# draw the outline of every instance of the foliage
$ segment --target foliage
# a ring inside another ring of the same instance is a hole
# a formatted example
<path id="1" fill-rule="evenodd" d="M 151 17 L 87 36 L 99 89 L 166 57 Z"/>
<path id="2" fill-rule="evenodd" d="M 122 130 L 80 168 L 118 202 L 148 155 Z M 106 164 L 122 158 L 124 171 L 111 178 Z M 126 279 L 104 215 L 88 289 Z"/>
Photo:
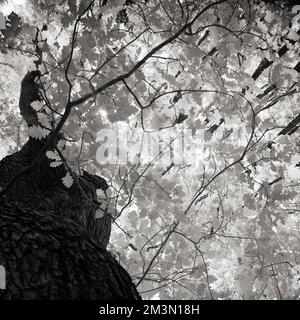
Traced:
<path id="1" fill-rule="evenodd" d="M 76 171 L 84 169 L 103 175 L 110 181 L 110 209 L 114 219 L 114 230 L 110 248 L 131 274 L 144 298 L 159 299 L 282 299 L 299 297 L 300 266 L 299 229 L 299 167 L 299 135 L 296 122 L 289 134 L 278 134 L 299 114 L 299 16 L 288 7 L 282 8 L 263 1 L 185 1 L 157 0 L 129 1 L 117 0 L 103 1 L 41 0 L 14 7 L 15 13 L 1 40 L 2 87 L 1 139 L 9 146 L 8 153 L 18 149 L 26 136 L 27 130 L 16 110 L 19 81 L 28 70 L 38 68 L 42 71 L 41 84 L 44 108 L 64 134 L 68 143 L 63 151 L 69 167 Z M 130 129 L 129 144 L 139 141 L 137 156 L 121 164 L 97 163 L 96 152 L 101 143 L 97 139 L 97 132 L 102 129 L 121 130 L 122 126 Z M 161 148 L 155 157 L 140 161 L 143 142 L 156 132 L 162 139 Z M 186 143 L 182 163 L 173 163 L 174 142 L 185 132 L 192 132 L 193 144 Z M 69 174 L 63 182 L 67 186 L 75 183 Z M 49 156 L 60 165 L 63 159 Z"/>

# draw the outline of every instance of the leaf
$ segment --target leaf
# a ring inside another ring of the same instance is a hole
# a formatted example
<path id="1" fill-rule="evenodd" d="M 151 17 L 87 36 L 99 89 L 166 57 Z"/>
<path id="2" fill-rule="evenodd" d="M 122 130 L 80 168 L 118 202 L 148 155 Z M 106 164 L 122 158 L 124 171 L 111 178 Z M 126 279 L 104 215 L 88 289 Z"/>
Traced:
<path id="1" fill-rule="evenodd" d="M 73 179 L 69 172 L 67 172 L 66 176 L 62 178 L 62 181 L 64 185 L 68 188 L 70 188 L 72 185 L 74 180 Z"/>
<path id="2" fill-rule="evenodd" d="M 55 161 L 50 163 L 50 167 L 57 167 L 63 163 L 62 161 Z"/>
<path id="3" fill-rule="evenodd" d="M 58 154 L 54 151 L 47 151 L 46 154 L 47 157 L 52 160 L 56 160 L 60 161 L 60 158 Z"/>
<path id="4" fill-rule="evenodd" d="M 36 111 L 40 111 L 43 106 L 43 103 L 42 102 L 35 100 L 37 101 L 34 101 L 30 104 L 32 108 Z"/>
<path id="5" fill-rule="evenodd" d="M 48 115 L 42 112 L 38 112 L 37 114 L 39 123 L 44 127 L 50 129 L 52 128 L 50 123 L 50 119 Z"/>
<path id="6" fill-rule="evenodd" d="M 99 219 L 104 217 L 104 212 L 102 210 L 98 209 L 95 213 L 95 219 Z"/>
<path id="7" fill-rule="evenodd" d="M 62 139 L 60 140 L 59 140 L 57 144 L 57 148 L 62 151 L 65 147 L 66 145 L 66 141 Z"/>
<path id="8" fill-rule="evenodd" d="M 76 1 L 72 0 L 68 0 L 68 2 L 67 0 L 70 11 L 72 14 L 72 15 L 76 16 L 77 10 Z"/>
<path id="9" fill-rule="evenodd" d="M 28 129 L 28 135 L 32 137 L 40 140 L 44 138 L 49 134 L 49 130 L 46 129 L 39 126 L 30 126 Z"/>
<path id="10" fill-rule="evenodd" d="M 97 198 L 106 198 L 106 196 L 103 190 L 102 189 L 98 189 L 96 190 Z"/>
<path id="11" fill-rule="evenodd" d="M 12 38 L 16 38 L 17 35 L 21 32 L 22 24 L 22 20 L 20 16 L 14 12 L 11 12 L 8 16 L 6 20 L 6 28 L 1 30 L 1 31 L 3 35 L 6 39 L 11 37 Z"/>
<path id="12" fill-rule="evenodd" d="M 188 117 L 188 115 L 185 115 L 182 113 L 181 112 L 175 121 L 176 124 L 179 124 L 185 121 Z"/>
<path id="13" fill-rule="evenodd" d="M 129 247 L 134 251 L 137 251 L 138 250 L 134 245 L 130 243 L 128 246 Z"/>

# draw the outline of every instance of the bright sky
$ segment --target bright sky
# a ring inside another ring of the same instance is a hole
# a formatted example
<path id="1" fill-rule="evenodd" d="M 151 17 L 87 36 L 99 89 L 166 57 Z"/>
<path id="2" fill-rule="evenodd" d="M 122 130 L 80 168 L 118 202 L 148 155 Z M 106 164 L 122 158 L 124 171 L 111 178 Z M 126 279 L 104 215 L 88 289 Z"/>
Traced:
<path id="1" fill-rule="evenodd" d="M 18 11 L 18 7 L 21 7 L 25 5 L 26 1 L 27 0 L 10 0 L 8 1 L 4 1 L 0 3 L 0 11 L 3 12 L 4 15 L 6 15 L 12 12 L 13 11 Z"/>

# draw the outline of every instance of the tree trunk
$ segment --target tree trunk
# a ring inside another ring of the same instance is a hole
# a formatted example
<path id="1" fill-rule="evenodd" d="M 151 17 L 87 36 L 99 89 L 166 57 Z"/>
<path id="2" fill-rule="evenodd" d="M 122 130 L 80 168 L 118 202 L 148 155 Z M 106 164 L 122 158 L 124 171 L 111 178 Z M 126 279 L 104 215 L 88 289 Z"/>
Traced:
<path id="1" fill-rule="evenodd" d="M 84 172 L 82 176 L 73 175 L 75 181 L 69 189 L 62 183 L 62 179 L 68 171 L 64 164 L 54 168 L 49 166 L 50 160 L 44 155 L 40 156 L 40 161 L 31 169 L 18 175 L 17 180 L 6 189 L 11 180 L 15 178 L 16 174 L 29 165 L 39 156 L 41 150 L 48 138 L 40 140 L 30 137 L 21 150 L 2 159 L 0 163 L 0 188 L 2 194 L 0 198 L 0 263 L 6 270 L 6 290 L 0 290 L 0 299 L 141 299 L 129 275 L 105 248 L 109 241 L 112 218 L 106 211 L 101 219 L 95 219 L 95 212 L 99 210 L 100 204 L 96 196 L 96 189 L 105 190 L 109 187 L 103 178 Z M 38 98 L 34 79 L 39 73 L 28 73 L 22 82 L 20 101 L 20 111 L 29 126 L 39 124 L 30 103 Z M 53 143 L 49 150 L 55 149 L 57 143 Z"/>

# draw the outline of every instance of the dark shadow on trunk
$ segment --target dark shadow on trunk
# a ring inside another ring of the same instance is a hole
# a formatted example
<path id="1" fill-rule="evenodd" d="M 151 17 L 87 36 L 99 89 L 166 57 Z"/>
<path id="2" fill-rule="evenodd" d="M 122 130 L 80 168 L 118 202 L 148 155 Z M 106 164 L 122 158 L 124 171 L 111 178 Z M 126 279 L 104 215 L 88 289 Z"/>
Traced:
<path id="1" fill-rule="evenodd" d="M 61 181 L 69 170 L 63 164 L 53 168 L 49 165 L 51 161 L 44 154 L 36 166 L 18 176 L 17 180 L 7 189 L 5 188 L 18 172 L 32 163 L 40 153 L 48 138 L 39 140 L 30 137 L 20 151 L 6 157 L 0 161 L 0 189 L 6 190 L 0 199 L 0 265 L 5 266 L 6 276 L 6 290 L 0 290 L 0 299 L 141 299 L 129 275 L 112 256 L 106 249 L 110 237 L 112 218 L 110 214 L 101 208 L 101 204 L 97 198 L 96 189 L 102 189 L 105 193 L 108 187 L 105 179 L 84 171 L 81 176 L 73 175 L 75 181 L 69 189 Z M 35 77 L 40 75 L 36 72 L 26 74 L 22 84 L 20 102 L 20 111 L 28 126 L 39 125 L 37 117 L 29 104 L 38 99 Z M 96 210 L 103 210 L 102 218 L 95 219 Z M 57 140 L 47 150 L 55 150 Z"/>

